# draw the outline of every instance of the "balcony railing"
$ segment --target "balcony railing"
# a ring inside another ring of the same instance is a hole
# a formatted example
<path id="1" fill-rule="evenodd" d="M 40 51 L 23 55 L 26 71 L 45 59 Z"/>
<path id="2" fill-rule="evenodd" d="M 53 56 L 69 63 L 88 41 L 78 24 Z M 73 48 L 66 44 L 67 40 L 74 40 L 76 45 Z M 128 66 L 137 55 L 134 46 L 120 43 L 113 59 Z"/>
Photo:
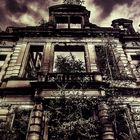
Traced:
<path id="1" fill-rule="evenodd" d="M 38 74 L 39 78 L 38 80 L 40 81 L 51 82 L 90 82 L 101 81 L 101 77 L 100 73 L 96 73 L 98 72 L 94 73 L 49 73 L 45 75 L 42 73 L 40 73 Z"/>
<path id="2" fill-rule="evenodd" d="M 38 80 L 36 81 L 31 82 L 32 87 L 38 88 L 53 89 L 65 88 L 66 89 L 93 89 L 103 87 L 107 87 L 109 86 L 108 83 L 106 83 L 102 81 L 102 77 L 100 73 L 99 72 L 89 73 L 46 73 L 46 74 L 41 72 L 39 73 L 38 74 Z"/>

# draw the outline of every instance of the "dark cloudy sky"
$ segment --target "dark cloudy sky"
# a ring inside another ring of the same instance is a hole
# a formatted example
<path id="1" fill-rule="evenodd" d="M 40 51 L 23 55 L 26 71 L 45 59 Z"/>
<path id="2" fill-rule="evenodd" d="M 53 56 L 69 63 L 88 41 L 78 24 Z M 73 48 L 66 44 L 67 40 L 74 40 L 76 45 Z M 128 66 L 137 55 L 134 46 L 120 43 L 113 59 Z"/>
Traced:
<path id="1" fill-rule="evenodd" d="M 43 19 L 48 20 L 48 8 L 49 6 L 57 4 L 61 4 L 63 0 L 0 0 L 0 26 L 4 31 L 7 26 L 17 26 L 38 25 L 40 20 Z M 139 28 L 140 20 L 140 0 L 85 0 L 85 4 L 83 5 L 87 7 L 87 9 L 91 11 L 91 16 L 90 20 L 91 22 L 101 26 L 110 26 L 113 19 L 120 18 L 125 18 L 132 19 L 134 22 L 134 26 L 136 30 L 140 32 L 140 26 Z"/>

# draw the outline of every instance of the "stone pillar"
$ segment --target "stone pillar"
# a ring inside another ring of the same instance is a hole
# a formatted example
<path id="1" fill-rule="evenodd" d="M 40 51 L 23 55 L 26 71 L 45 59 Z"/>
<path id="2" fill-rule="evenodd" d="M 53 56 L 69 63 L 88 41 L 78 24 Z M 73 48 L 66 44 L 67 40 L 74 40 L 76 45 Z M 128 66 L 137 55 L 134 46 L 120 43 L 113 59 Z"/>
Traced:
<path id="1" fill-rule="evenodd" d="M 45 114 L 44 123 L 44 138 L 43 136 L 44 139 L 42 140 L 48 140 L 48 119 L 47 114 Z"/>
<path id="2" fill-rule="evenodd" d="M 90 62 L 89 68 L 90 66 L 90 72 L 98 72 L 98 70 L 96 62 L 96 54 L 94 45 L 92 43 L 88 43 L 88 48 L 89 58 L 88 58 Z"/>
<path id="3" fill-rule="evenodd" d="M 43 61 L 42 71 L 45 73 L 48 73 L 50 69 L 50 62 L 51 48 L 51 43 L 49 42 L 47 42 L 46 46 L 45 44 L 44 52 L 44 56 L 42 61 Z"/>
<path id="4" fill-rule="evenodd" d="M 98 114 L 102 129 L 102 140 L 115 140 L 113 129 L 112 122 L 110 122 L 109 117 L 109 109 L 108 105 L 104 102 L 101 102 L 98 106 L 98 108 L 99 114 Z"/>
<path id="5" fill-rule="evenodd" d="M 43 126 L 44 113 L 42 104 L 41 103 L 39 104 L 35 104 L 35 105 L 32 111 L 30 119 L 28 132 L 27 139 L 28 140 L 42 140 L 43 138 L 43 134 L 42 134 L 44 129 Z"/>

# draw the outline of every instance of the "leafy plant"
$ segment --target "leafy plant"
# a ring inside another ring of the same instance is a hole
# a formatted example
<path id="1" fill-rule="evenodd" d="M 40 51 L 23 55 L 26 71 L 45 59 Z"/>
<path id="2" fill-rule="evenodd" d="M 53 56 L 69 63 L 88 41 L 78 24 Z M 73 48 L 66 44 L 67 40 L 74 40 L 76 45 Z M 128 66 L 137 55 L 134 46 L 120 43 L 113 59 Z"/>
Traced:
<path id="1" fill-rule="evenodd" d="M 85 71 L 85 67 L 83 62 L 82 61 L 78 59 L 77 61 L 76 58 L 71 52 L 70 55 L 66 56 L 62 56 L 62 55 L 57 56 L 56 62 L 55 63 L 56 71 L 62 73 L 76 73 L 83 72 Z"/>
<path id="2" fill-rule="evenodd" d="M 87 98 L 86 96 L 77 94 L 76 95 L 72 95 L 68 98 L 66 98 L 64 94 L 63 94 L 60 99 L 50 100 L 47 106 L 47 114 L 49 122 L 48 121 L 49 129 L 49 133 L 48 131 L 49 136 L 49 140 L 69 140 L 73 139 L 80 140 L 93 140 L 100 139 L 100 125 L 96 116 L 97 116 L 97 100 L 96 100 L 93 98 Z"/>
<path id="3" fill-rule="evenodd" d="M 2 128 L 0 132 L 0 139 L 3 140 L 25 140 L 27 131 L 28 124 L 30 112 L 29 110 L 21 110 L 17 108 L 16 108 L 13 113 L 15 113 L 15 115 L 12 128 L 10 128 L 11 123 L 12 121 L 3 122 L 1 119 L 0 126 Z"/>

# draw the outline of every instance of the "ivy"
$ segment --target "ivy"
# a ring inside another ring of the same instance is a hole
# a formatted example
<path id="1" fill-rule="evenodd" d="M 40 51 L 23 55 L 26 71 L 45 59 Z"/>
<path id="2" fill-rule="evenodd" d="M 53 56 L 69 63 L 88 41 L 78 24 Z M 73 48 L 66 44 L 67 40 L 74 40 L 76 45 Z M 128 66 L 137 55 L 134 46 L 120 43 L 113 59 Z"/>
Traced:
<path id="1" fill-rule="evenodd" d="M 1 129 L 2 128 L 0 132 L 0 136 L 1 140 L 24 140 L 26 139 L 26 135 L 28 126 L 30 111 L 31 110 L 21 110 L 17 108 L 16 108 L 13 113 L 15 114 L 12 128 L 10 127 L 12 122 L 12 119 L 11 121 L 3 122 L 3 120 L 1 120 L 0 125 Z"/>
<path id="2" fill-rule="evenodd" d="M 83 72 L 85 71 L 85 67 L 83 62 L 80 60 L 79 59 L 77 60 L 75 56 L 71 53 L 69 53 L 71 54 L 67 56 L 63 56 L 61 55 L 57 56 L 56 62 L 55 63 L 56 71 L 59 73 L 76 73 Z"/>

